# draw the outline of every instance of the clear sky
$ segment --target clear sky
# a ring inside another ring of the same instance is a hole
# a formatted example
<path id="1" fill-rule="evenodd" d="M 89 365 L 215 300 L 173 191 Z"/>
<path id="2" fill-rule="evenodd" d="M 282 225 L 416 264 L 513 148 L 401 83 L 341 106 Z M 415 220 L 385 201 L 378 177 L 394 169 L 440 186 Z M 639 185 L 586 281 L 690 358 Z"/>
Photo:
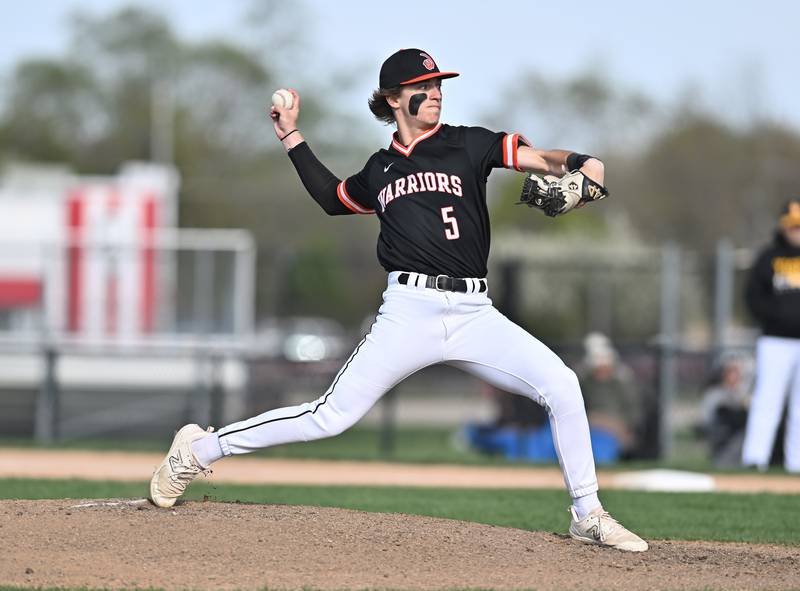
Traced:
<path id="1" fill-rule="evenodd" d="M 312 49 L 303 56 L 306 72 L 324 72 L 332 67 L 352 71 L 357 84 L 349 95 L 331 87 L 331 100 L 348 101 L 361 96 L 355 107 L 369 120 L 363 101 L 376 84 L 380 62 L 400 47 L 420 47 L 432 54 L 441 68 L 462 72 L 462 77 L 448 82 L 447 93 L 457 92 L 458 99 L 445 102 L 444 120 L 466 124 L 474 122 L 475 113 L 504 108 L 501 90 L 520 71 L 533 69 L 552 77 L 564 77 L 589 68 L 602 68 L 620 86 L 638 89 L 662 103 L 672 103 L 690 88 L 701 93 L 705 104 L 738 120 L 754 115 L 776 119 L 800 129 L 800 82 L 798 24 L 800 20 L 800 2 L 771 0 L 736 2 L 674 0 L 670 2 L 596 1 L 547 2 L 514 0 L 474 1 L 434 1 L 406 0 L 396 2 L 306 0 L 304 14 L 286 20 L 287 33 L 304 39 Z M 143 5 L 167 14 L 178 33 L 188 38 L 215 37 L 243 37 L 242 16 L 250 3 L 246 0 L 28 0 L 12 3 L 0 21 L 0 70 L 6 71 L 20 57 L 57 54 L 67 41 L 66 16 L 76 8 L 101 13 L 126 4 Z M 290 1 L 282 7 L 293 12 Z"/>

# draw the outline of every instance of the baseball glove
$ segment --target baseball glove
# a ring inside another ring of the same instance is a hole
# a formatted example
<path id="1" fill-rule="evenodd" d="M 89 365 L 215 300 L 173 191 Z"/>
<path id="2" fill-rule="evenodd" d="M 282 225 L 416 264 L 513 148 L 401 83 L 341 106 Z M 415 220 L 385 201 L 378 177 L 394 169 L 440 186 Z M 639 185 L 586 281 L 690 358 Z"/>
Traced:
<path id="1" fill-rule="evenodd" d="M 565 213 L 581 204 L 605 198 L 609 193 L 606 188 L 587 177 L 581 171 L 573 171 L 560 178 L 551 175 L 541 176 L 532 173 L 526 178 L 522 188 L 519 204 L 523 204 L 540 209 L 549 217 L 554 217 Z"/>

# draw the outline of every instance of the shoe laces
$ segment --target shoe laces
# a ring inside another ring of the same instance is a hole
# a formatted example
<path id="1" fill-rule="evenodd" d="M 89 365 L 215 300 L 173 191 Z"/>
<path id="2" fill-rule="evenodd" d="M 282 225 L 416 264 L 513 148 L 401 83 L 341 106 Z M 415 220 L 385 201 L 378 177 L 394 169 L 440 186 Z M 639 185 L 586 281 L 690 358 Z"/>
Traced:
<path id="1" fill-rule="evenodd" d="M 199 475 L 209 476 L 214 472 L 209 468 L 203 468 L 195 459 L 190 449 L 185 453 L 178 452 L 178 457 L 179 461 L 178 466 L 173 466 L 170 476 L 171 481 L 185 487 Z M 206 432 L 211 433 L 215 429 L 212 427 L 207 427 Z"/>
<path id="2" fill-rule="evenodd" d="M 622 527 L 621 524 L 606 511 L 605 510 L 595 516 L 598 518 L 598 526 L 600 531 L 600 535 L 603 540 L 610 534 Z"/>
<path id="3" fill-rule="evenodd" d="M 173 493 L 180 495 L 197 476 L 201 474 L 208 476 L 212 473 L 212 469 L 204 469 L 190 459 L 190 463 L 181 463 L 179 470 L 172 470 L 169 476 L 169 483 L 166 488 Z"/>
<path id="4" fill-rule="evenodd" d="M 203 468 L 194 462 L 192 460 L 190 464 L 181 464 L 182 470 L 173 472 L 170 476 L 171 480 L 187 485 L 197 476 L 201 474 L 205 476 L 208 476 L 212 474 L 212 470 L 209 468 Z"/>

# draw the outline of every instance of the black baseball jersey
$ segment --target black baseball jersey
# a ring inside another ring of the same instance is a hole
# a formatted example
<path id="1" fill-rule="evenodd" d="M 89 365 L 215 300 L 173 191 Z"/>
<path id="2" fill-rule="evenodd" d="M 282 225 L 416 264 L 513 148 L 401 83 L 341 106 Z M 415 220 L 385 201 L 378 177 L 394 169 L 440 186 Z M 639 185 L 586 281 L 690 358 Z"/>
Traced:
<path id="1" fill-rule="evenodd" d="M 467 127 L 440 124 L 417 138 L 408 146 L 401 145 L 395 134 L 390 147 L 374 153 L 360 172 L 342 181 L 337 188 L 339 198 L 353 213 L 377 215 L 380 221 L 380 233 L 377 249 L 378 262 L 388 271 L 410 271 L 433 275 L 443 274 L 455 277 L 485 277 L 490 244 L 490 229 L 486 196 L 486 182 L 491 169 L 501 167 L 517 169 L 517 152 L 519 144 L 530 145 L 520 134 L 496 133 L 480 127 Z"/>
<path id="2" fill-rule="evenodd" d="M 750 272 L 746 286 L 745 299 L 752 315 L 759 321 L 764 335 L 800 339 L 800 247 L 792 246 L 778 231 L 772 244 L 761 251 Z"/>

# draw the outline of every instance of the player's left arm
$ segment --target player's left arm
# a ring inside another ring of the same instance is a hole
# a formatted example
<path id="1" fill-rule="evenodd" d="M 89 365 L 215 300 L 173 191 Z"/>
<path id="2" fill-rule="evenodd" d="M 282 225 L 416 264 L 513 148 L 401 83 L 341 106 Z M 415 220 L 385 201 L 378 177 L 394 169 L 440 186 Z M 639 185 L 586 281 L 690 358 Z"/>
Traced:
<path id="1" fill-rule="evenodd" d="M 520 145 L 517 151 L 517 165 L 519 170 L 540 174 L 548 174 L 560 177 L 571 171 L 568 167 L 568 159 L 573 152 L 562 150 L 540 150 L 528 146 Z M 604 186 L 604 166 L 601 160 L 594 157 L 589 157 L 577 168 L 589 178 L 599 184 Z"/>

